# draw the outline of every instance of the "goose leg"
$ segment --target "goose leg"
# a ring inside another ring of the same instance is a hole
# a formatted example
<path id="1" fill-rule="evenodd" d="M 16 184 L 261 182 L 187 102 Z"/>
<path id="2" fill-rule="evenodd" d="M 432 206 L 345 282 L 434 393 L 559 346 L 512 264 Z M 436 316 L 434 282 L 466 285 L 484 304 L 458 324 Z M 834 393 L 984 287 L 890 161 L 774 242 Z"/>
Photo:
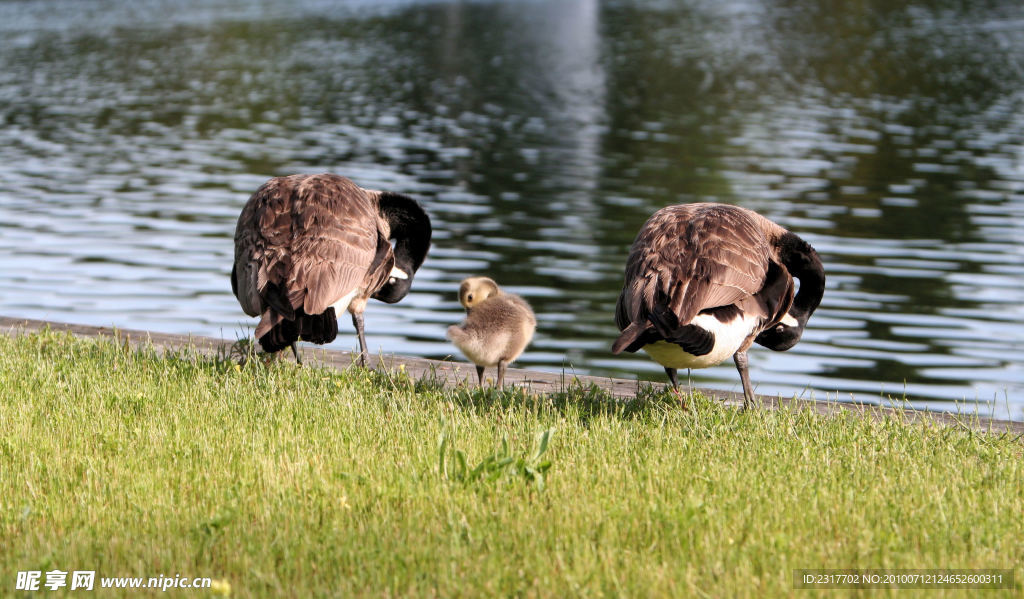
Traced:
<path id="1" fill-rule="evenodd" d="M 367 347 L 364 330 L 364 318 L 362 312 L 352 312 L 352 322 L 357 332 L 360 348 L 360 365 L 366 368 Z"/>
<path id="2" fill-rule="evenodd" d="M 291 342 L 290 346 L 294 356 L 297 364 L 300 366 L 303 364 L 301 357 L 297 349 L 297 346 L 295 342 Z"/>
<path id="3" fill-rule="evenodd" d="M 505 373 L 507 366 L 508 362 L 502 359 L 498 361 L 497 368 L 497 386 L 499 390 L 503 389 L 503 381 Z"/>
<path id="4" fill-rule="evenodd" d="M 478 386 L 483 389 L 483 380 L 485 368 L 484 366 L 476 365 L 476 369 L 478 376 Z"/>
<path id="5" fill-rule="evenodd" d="M 734 356 L 734 360 L 738 371 L 740 375 L 743 388 L 744 397 L 743 408 L 745 410 L 749 408 L 753 401 L 754 396 L 748 370 L 748 357 L 746 351 L 738 351 Z"/>
<path id="6" fill-rule="evenodd" d="M 678 384 L 677 369 L 666 367 L 664 369 L 672 384 L 673 391 L 680 400 L 681 409 L 686 410 L 687 408 L 685 398 L 678 390 Z"/>
<path id="7" fill-rule="evenodd" d="M 673 368 L 665 367 L 664 369 L 670 380 L 672 384 L 674 390 L 678 390 L 677 370 Z"/>

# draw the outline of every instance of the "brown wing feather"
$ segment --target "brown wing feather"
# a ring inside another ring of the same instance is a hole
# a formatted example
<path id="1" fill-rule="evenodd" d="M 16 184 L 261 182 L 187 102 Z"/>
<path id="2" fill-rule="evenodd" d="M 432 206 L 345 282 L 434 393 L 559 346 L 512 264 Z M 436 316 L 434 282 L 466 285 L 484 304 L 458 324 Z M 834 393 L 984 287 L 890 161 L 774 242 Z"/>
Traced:
<path id="1" fill-rule="evenodd" d="M 262 314 L 269 304 L 267 298 L 268 288 L 281 288 L 293 310 L 301 308 L 308 314 L 320 314 L 342 297 L 366 283 L 367 270 L 376 255 L 381 234 L 376 201 L 345 177 L 323 174 L 319 175 L 296 175 L 271 179 L 252 196 L 242 211 L 236 230 L 235 267 L 238 299 L 246 313 L 254 316 Z"/>
<path id="2" fill-rule="evenodd" d="M 627 261 L 625 284 L 617 306 L 616 319 L 621 331 L 631 323 L 644 321 L 657 303 L 664 302 L 681 323 L 688 323 L 702 310 L 742 302 L 759 291 L 764 283 L 770 252 L 769 243 L 754 213 L 738 207 L 718 204 L 687 204 L 667 207 L 655 213 L 642 228 L 633 245 Z"/>

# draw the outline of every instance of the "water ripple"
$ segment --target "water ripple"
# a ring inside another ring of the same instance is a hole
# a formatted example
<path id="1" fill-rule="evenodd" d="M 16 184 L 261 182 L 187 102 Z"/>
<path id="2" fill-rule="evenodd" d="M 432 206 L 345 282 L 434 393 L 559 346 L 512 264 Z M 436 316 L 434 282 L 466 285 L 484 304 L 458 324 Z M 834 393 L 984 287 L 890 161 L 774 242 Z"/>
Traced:
<path id="1" fill-rule="evenodd" d="M 879 403 L 907 397 L 916 405 L 1024 418 L 1024 113 L 1024 11 L 1018 3 L 916 2 L 868 7 L 804 0 L 792 2 L 599 3 L 595 0 L 470 2 L 214 2 L 151 0 L 130 3 L 39 0 L 0 2 L 0 306 L 5 315 L 231 337 L 251 330 L 228 285 L 235 220 L 248 195 L 270 176 L 295 172 L 338 171 L 367 187 L 400 191 L 420 197 L 435 222 L 435 244 L 409 298 L 393 307 L 372 303 L 367 313 L 369 343 L 382 350 L 436 357 L 453 355 L 443 330 L 462 317 L 455 295 L 461 277 L 486 273 L 531 300 L 540 318 L 537 339 L 520 363 L 541 369 L 664 380 L 660 367 L 640 355 L 612 357 L 609 346 L 617 331 L 612 316 L 628 247 L 641 224 L 656 208 L 679 201 L 721 201 L 748 206 L 799 232 L 819 249 L 829 274 L 826 296 L 801 344 L 787 353 L 752 351 L 753 378 L 760 392 Z M 693 374 L 697 383 L 738 391 L 736 372 L 729 363 Z M 343 317 L 337 348 L 355 347 L 350 323 Z"/>

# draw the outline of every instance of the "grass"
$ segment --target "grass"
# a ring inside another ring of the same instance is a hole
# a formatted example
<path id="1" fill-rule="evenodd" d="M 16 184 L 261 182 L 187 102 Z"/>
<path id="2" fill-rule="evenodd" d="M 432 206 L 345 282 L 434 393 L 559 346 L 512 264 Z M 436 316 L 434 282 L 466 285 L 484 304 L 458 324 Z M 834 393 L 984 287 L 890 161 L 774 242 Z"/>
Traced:
<path id="1" fill-rule="evenodd" d="M 235 597 L 388 596 L 622 596 L 633 597 L 835 595 L 844 591 L 793 591 L 792 572 L 798 568 L 1016 568 L 1024 559 L 1024 442 L 1011 436 L 848 416 L 824 417 L 797 411 L 737 411 L 701 397 L 684 413 L 670 395 L 647 393 L 637 401 L 614 403 L 592 389 L 575 389 L 555 397 L 459 390 L 411 382 L 402 373 L 344 372 L 205 358 L 186 351 L 162 357 L 150 350 L 129 351 L 115 343 L 46 332 L 17 338 L 0 335 L 0 595 L 13 594 L 18 570 L 95 570 L 99 576 L 208 576 Z M 944 596 L 968 591 L 889 591 L 881 594 Z M 1016 570 L 1015 588 L 987 594 L 1020 595 L 1022 573 Z M 210 596 L 213 591 L 170 590 L 173 596 Z"/>

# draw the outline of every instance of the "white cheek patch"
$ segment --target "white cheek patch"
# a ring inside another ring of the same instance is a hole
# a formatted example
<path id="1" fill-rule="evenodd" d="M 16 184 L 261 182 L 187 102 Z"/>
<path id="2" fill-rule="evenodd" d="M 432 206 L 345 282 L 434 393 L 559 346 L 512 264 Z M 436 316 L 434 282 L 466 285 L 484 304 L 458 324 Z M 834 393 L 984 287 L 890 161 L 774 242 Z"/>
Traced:
<path id="1" fill-rule="evenodd" d="M 793 327 L 799 326 L 799 322 L 787 312 L 779 322 L 784 325 L 788 326 Z"/>
<path id="2" fill-rule="evenodd" d="M 390 278 L 401 279 L 405 280 L 409 278 L 409 276 L 406 272 L 402 270 L 397 267 L 393 267 L 393 268 L 390 274 Z"/>

